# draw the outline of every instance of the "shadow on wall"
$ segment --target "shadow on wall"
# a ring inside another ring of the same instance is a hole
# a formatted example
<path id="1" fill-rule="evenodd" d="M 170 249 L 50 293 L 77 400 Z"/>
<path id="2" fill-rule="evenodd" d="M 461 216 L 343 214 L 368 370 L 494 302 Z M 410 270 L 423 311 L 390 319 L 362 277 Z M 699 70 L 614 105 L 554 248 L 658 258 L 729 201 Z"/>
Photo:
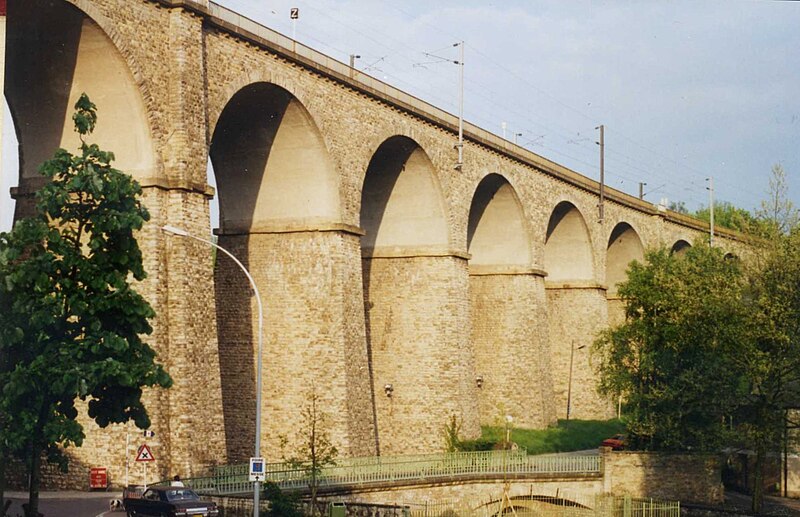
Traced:
<path id="1" fill-rule="evenodd" d="M 725 487 L 749 494 L 754 493 L 755 481 L 755 454 L 750 452 L 738 452 L 727 454 L 723 468 L 723 480 Z M 781 476 L 782 458 L 778 455 L 769 455 L 766 459 L 763 486 L 764 494 L 781 493 Z"/>

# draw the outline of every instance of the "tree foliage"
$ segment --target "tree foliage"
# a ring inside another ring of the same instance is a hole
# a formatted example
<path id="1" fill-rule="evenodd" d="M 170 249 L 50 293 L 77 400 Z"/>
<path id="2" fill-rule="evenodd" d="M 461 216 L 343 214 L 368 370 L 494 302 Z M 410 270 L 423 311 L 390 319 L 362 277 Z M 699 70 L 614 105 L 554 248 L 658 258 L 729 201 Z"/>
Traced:
<path id="1" fill-rule="evenodd" d="M 756 214 L 759 219 L 769 224 L 775 233 L 786 235 L 800 224 L 800 213 L 788 196 L 788 186 L 787 173 L 781 164 L 775 164 L 772 168 L 768 191 L 767 199 L 761 202 L 761 206 Z"/>
<path id="2" fill-rule="evenodd" d="M 740 232 L 756 235 L 762 235 L 765 230 L 763 220 L 751 214 L 748 210 L 738 207 L 731 203 L 726 201 L 722 201 L 714 204 L 714 218 L 715 226 L 719 226 Z M 710 222 L 710 208 L 704 206 L 694 212 L 693 216 L 706 222 Z"/>
<path id="3" fill-rule="evenodd" d="M 753 259 L 749 265 L 749 284 L 746 296 L 751 309 L 751 339 L 747 341 L 737 357 L 741 362 L 746 374 L 747 389 L 737 414 L 741 434 L 756 452 L 755 485 L 752 510 L 758 514 L 762 508 L 764 471 L 767 453 L 779 450 L 787 429 L 798 427 L 792 420 L 793 410 L 800 408 L 800 230 L 797 213 L 788 197 L 783 168 L 775 166 L 771 182 L 769 201 L 761 206 L 771 208 L 758 214 L 766 221 L 764 239 L 757 242 Z"/>
<path id="4" fill-rule="evenodd" d="M 667 249 L 648 251 L 645 264 L 635 262 L 630 265 L 627 281 L 620 285 L 618 292 L 626 304 L 626 323 L 602 333 L 595 343 L 594 350 L 600 359 L 601 391 L 626 397 L 629 408 L 628 430 L 632 447 L 648 450 L 717 450 L 726 440 L 727 430 L 721 421 L 735 409 L 739 390 L 737 365 L 730 358 L 743 338 L 747 322 L 746 314 L 740 300 L 745 283 L 738 261 L 727 260 L 720 250 L 698 243 L 683 254 L 673 254 Z"/>
<path id="5" fill-rule="evenodd" d="M 796 210 L 787 195 L 785 170 L 776 165 L 770 185 L 770 195 L 755 220 L 732 206 L 722 212 L 745 219 L 749 228 L 756 227 L 759 238 L 751 241 L 744 261 L 726 259 L 722 251 L 699 243 L 680 256 L 664 249 L 647 252 L 645 264 L 633 263 L 629 268 L 627 281 L 620 285 L 619 292 L 626 304 L 626 322 L 601 334 L 593 347 L 600 357 L 601 389 L 607 393 L 624 395 L 630 407 L 629 430 L 633 447 L 657 450 L 718 450 L 723 446 L 739 446 L 755 451 L 753 512 L 758 513 L 762 508 L 765 459 L 768 453 L 779 451 L 787 428 L 798 426 L 791 422 L 792 410 L 800 409 L 800 228 Z"/>
<path id="6" fill-rule="evenodd" d="M 85 435 L 78 418 L 77 400 L 86 401 L 88 415 L 101 427 L 132 420 L 143 429 L 151 424 L 141 398 L 144 386 L 170 387 L 171 378 L 155 360 L 155 351 L 140 338 L 152 332 L 149 322 L 155 312 L 131 284 L 146 277 L 135 234 L 150 217 L 140 202 L 141 188 L 131 177 L 111 167 L 113 154 L 83 140 L 93 131 L 97 121 L 96 108 L 84 93 L 76 105 L 73 120 L 81 142 L 78 156 L 60 148 L 39 170 L 50 181 L 37 193 L 36 216 L 19 221 L 11 232 L 0 234 L 0 373 L 0 436 L 0 464 L 12 455 L 26 460 L 32 473 L 30 512 L 37 511 L 39 464 L 42 454 L 67 469 L 63 448 L 81 445 Z"/>

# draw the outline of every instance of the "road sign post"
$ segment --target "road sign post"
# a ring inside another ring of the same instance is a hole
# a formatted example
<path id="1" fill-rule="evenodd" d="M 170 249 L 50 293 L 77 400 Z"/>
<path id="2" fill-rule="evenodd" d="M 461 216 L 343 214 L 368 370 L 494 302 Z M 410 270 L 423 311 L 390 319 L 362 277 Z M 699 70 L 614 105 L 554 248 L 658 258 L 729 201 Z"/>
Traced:
<path id="1" fill-rule="evenodd" d="M 250 458 L 249 467 L 249 482 L 260 482 L 264 481 L 265 477 L 265 463 L 264 458 Z"/>
<path id="2" fill-rule="evenodd" d="M 145 443 L 139 447 L 137 452 L 137 456 L 135 461 L 143 463 L 143 468 L 144 488 L 147 489 L 147 463 L 155 461 L 155 459 L 149 446 Z"/>

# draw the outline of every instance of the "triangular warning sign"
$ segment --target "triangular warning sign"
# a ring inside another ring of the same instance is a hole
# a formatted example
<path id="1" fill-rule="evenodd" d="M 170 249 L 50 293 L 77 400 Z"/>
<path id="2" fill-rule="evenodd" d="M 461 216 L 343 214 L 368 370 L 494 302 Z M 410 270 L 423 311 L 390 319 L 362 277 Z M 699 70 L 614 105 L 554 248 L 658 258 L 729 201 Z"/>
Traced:
<path id="1" fill-rule="evenodd" d="M 139 448 L 137 453 L 136 462 L 149 462 L 156 461 L 152 453 L 152 452 L 147 444 L 142 444 Z"/>

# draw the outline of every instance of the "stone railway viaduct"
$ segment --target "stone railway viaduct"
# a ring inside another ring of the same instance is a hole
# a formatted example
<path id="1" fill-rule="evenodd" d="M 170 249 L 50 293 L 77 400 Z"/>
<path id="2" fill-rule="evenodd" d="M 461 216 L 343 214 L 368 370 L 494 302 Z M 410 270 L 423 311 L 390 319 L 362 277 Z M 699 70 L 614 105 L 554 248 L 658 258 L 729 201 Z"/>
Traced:
<path id="1" fill-rule="evenodd" d="M 246 460 L 254 440 L 256 307 L 245 278 L 232 262 L 194 241 L 166 235 L 159 227 L 169 223 L 201 236 L 210 234 L 209 202 L 216 194 L 207 181 L 208 159 L 214 166 L 220 205 L 219 243 L 237 255 L 254 275 L 265 302 L 263 449 L 272 460 L 280 458 L 279 435 L 293 435 L 311 389 L 322 399 L 331 435 L 342 455 L 388 455 L 441 449 L 443 427 L 454 414 L 465 437 L 474 437 L 499 414 L 510 413 L 518 426 L 543 427 L 565 416 L 572 354 L 572 418 L 612 416 L 615 404 L 597 396 L 588 345 L 598 330 L 623 317 L 614 286 L 624 277 L 627 264 L 652 246 L 685 247 L 708 232 L 704 224 L 607 188 L 604 220 L 598 221 L 598 183 L 467 123 L 462 168 L 456 171 L 457 118 L 216 5 L 188 0 L 8 0 L 6 92 L 21 147 L 16 218 L 30 212 L 33 192 L 42 184 L 36 169 L 59 146 L 73 150 L 79 145 L 70 120 L 73 103 L 84 90 L 99 107 L 100 122 L 94 141 L 117 154 L 116 165 L 140 181 L 152 219 L 140 236 L 149 277 L 140 287 L 158 312 L 150 342 L 176 381 L 173 389 L 145 394 L 159 445 L 154 448 L 160 474 L 200 475 L 209 465 Z M 108 465 L 112 482 L 124 481 L 126 426 L 103 429 L 87 424 L 87 441 L 74 455 L 72 484 L 85 485 L 85 467 Z M 741 246 L 734 235 L 723 235 L 719 243 L 736 254 Z"/>

